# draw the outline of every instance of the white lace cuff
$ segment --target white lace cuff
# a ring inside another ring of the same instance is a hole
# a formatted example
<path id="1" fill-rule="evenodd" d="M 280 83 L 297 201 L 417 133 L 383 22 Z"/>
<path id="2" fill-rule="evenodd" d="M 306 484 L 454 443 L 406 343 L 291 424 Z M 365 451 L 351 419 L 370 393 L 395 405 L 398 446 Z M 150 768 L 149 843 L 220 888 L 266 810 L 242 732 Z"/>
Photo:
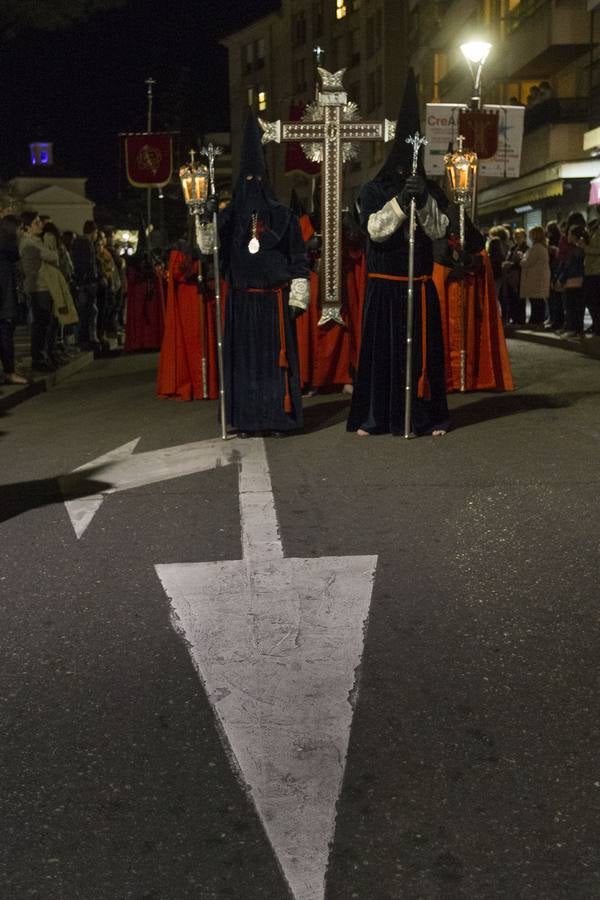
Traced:
<path id="1" fill-rule="evenodd" d="M 214 239 L 215 235 L 213 222 L 209 223 L 200 223 L 196 229 L 196 234 L 200 252 L 205 255 L 209 255 L 213 253 L 214 247 Z"/>
<path id="2" fill-rule="evenodd" d="M 309 280 L 305 278 L 296 278 L 291 280 L 289 300 L 289 305 L 304 310 L 308 308 L 310 296 L 309 287 Z"/>
<path id="3" fill-rule="evenodd" d="M 429 194 L 426 203 L 421 209 L 416 210 L 418 220 L 426 235 L 432 239 L 436 239 L 444 237 L 449 223 L 449 219 L 445 214 L 441 212 L 435 199 Z"/>
<path id="4" fill-rule="evenodd" d="M 369 217 L 367 226 L 369 235 L 372 240 L 377 242 L 381 242 L 385 240 L 393 234 L 408 217 L 404 214 L 395 197 L 390 200 L 377 213 L 372 213 Z"/>

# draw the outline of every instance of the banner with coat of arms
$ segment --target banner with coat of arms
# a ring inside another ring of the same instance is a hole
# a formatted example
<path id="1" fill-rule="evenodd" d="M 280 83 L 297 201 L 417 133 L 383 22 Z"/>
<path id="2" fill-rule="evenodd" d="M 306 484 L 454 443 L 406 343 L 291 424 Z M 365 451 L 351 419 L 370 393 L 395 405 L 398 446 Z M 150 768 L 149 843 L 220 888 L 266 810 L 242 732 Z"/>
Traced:
<path id="1" fill-rule="evenodd" d="M 484 104 L 482 111 L 470 111 L 465 103 L 427 103 L 426 134 L 428 143 L 425 149 L 425 167 L 428 175 L 441 175 L 445 173 L 444 157 L 451 144 L 455 146 L 458 135 L 463 133 L 465 137 L 465 149 L 475 149 L 480 156 L 479 174 L 483 176 L 509 178 L 519 177 L 524 125 L 525 107 L 520 105 L 504 105 Z"/>
<path id="2" fill-rule="evenodd" d="M 171 178 L 173 166 L 173 158 L 172 135 L 168 133 L 138 133 L 125 135 L 125 150 L 126 170 L 128 181 L 132 186 L 140 188 L 163 187 L 168 184 Z"/>

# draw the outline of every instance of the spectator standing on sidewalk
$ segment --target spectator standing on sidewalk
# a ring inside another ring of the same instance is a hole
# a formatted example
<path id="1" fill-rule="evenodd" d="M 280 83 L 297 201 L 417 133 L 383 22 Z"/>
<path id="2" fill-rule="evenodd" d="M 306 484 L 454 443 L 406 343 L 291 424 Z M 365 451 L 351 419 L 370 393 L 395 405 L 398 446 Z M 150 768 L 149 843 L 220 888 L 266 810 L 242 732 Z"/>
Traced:
<path id="1" fill-rule="evenodd" d="M 45 245 L 42 238 L 43 222 L 36 212 L 25 211 L 22 216 L 22 236 L 19 248 L 26 292 L 29 297 L 32 320 L 31 327 L 31 347 L 32 367 L 34 371 L 51 372 L 58 367 L 55 359 L 56 321 L 53 315 L 53 299 L 48 285 L 44 263 L 58 266 L 58 254 Z"/>
<path id="2" fill-rule="evenodd" d="M 589 225 L 589 238 L 583 245 L 584 257 L 584 301 L 590 313 L 592 320 L 590 331 L 596 336 L 600 336 L 600 219 L 594 219 Z"/>
<path id="3" fill-rule="evenodd" d="M 506 293 L 509 316 L 511 324 L 520 325 L 525 324 L 525 301 L 520 290 L 520 263 L 528 248 L 525 230 L 517 227 L 514 231 L 514 244 L 509 250 L 502 265 L 504 276 L 503 289 Z"/>
<path id="4" fill-rule="evenodd" d="M 78 343 L 82 350 L 96 350 L 100 348 L 97 337 L 98 310 L 97 303 L 98 279 L 98 269 L 95 245 L 98 230 L 96 224 L 93 220 L 88 220 L 84 223 L 83 236 L 79 236 L 74 239 L 71 252 L 74 269 L 74 279 L 77 293 L 76 302 L 79 319 Z"/>
<path id="5" fill-rule="evenodd" d="M 6 384 L 26 384 L 27 380 L 15 370 L 14 332 L 18 316 L 18 300 L 16 268 L 19 258 L 17 237 L 18 219 L 12 215 L 8 215 L 0 219 L 0 359 Z"/>
<path id="6" fill-rule="evenodd" d="M 528 299 L 531 305 L 529 324 L 535 327 L 543 326 L 546 316 L 546 303 L 550 290 L 550 264 L 544 228 L 540 226 L 535 226 L 529 230 L 530 247 L 523 256 L 520 263 L 521 276 L 520 281 L 520 294 L 523 299 Z"/>
<path id="7" fill-rule="evenodd" d="M 583 225 L 579 224 L 570 226 L 567 237 L 568 241 L 567 250 L 557 273 L 557 282 L 563 293 L 565 327 L 562 333 L 564 337 L 579 337 L 583 335 L 583 325 L 585 305 L 583 290 L 584 266 L 584 244 L 588 233 Z"/>
<path id="8" fill-rule="evenodd" d="M 563 300 L 562 295 L 556 287 L 556 278 L 559 266 L 559 259 L 558 255 L 561 236 L 561 232 L 556 220 L 550 220 L 546 226 L 546 237 L 549 255 L 550 273 L 550 291 L 548 301 L 548 321 L 546 327 L 549 330 L 557 331 L 563 328 L 564 324 L 564 319 Z"/>

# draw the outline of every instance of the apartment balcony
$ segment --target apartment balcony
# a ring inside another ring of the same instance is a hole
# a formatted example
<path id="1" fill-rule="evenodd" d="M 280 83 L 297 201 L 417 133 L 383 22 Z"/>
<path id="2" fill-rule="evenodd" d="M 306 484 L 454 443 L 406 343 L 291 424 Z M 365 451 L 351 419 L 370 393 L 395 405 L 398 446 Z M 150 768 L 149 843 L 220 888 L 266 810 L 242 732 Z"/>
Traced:
<path id="1" fill-rule="evenodd" d="M 585 0 L 523 0 L 504 18 L 505 37 L 495 70 L 495 74 L 506 80 L 524 80 L 546 78 L 554 72 L 565 67 L 589 48 L 590 36 L 590 21 Z"/>
<path id="2" fill-rule="evenodd" d="M 580 160 L 584 156 L 583 147 L 583 141 L 587 126 L 585 122 L 558 123 L 542 125 L 524 134 L 521 161 L 521 176 L 550 164 Z"/>
<path id="3" fill-rule="evenodd" d="M 564 98 L 550 98 L 525 109 L 524 134 L 526 135 L 541 127 L 549 125 L 572 123 L 587 123 L 589 115 L 589 101 L 587 97 L 568 97 Z"/>

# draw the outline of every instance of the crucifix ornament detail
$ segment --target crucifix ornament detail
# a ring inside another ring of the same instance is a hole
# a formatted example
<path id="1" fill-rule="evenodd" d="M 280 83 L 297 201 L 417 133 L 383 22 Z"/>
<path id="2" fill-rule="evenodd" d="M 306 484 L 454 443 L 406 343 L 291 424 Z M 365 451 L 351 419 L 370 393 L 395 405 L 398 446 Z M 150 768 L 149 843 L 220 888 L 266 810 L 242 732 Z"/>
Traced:
<path id="1" fill-rule="evenodd" d="M 322 242 L 321 265 L 321 290 L 322 312 L 319 325 L 335 322 L 344 325 L 340 310 L 342 299 L 341 265 L 342 247 L 342 163 L 356 154 L 351 143 L 361 140 L 392 140 L 395 133 L 395 123 L 387 119 L 382 122 L 364 122 L 359 119 L 356 104 L 349 103 L 342 82 L 345 69 L 332 73 L 318 66 L 317 70 L 321 80 L 321 90 L 317 92 L 316 101 L 307 107 L 307 118 L 296 122 L 269 122 L 259 119 L 263 132 L 262 143 L 273 141 L 278 143 L 290 141 L 300 142 L 309 159 L 322 163 L 321 182 L 321 222 Z"/>

